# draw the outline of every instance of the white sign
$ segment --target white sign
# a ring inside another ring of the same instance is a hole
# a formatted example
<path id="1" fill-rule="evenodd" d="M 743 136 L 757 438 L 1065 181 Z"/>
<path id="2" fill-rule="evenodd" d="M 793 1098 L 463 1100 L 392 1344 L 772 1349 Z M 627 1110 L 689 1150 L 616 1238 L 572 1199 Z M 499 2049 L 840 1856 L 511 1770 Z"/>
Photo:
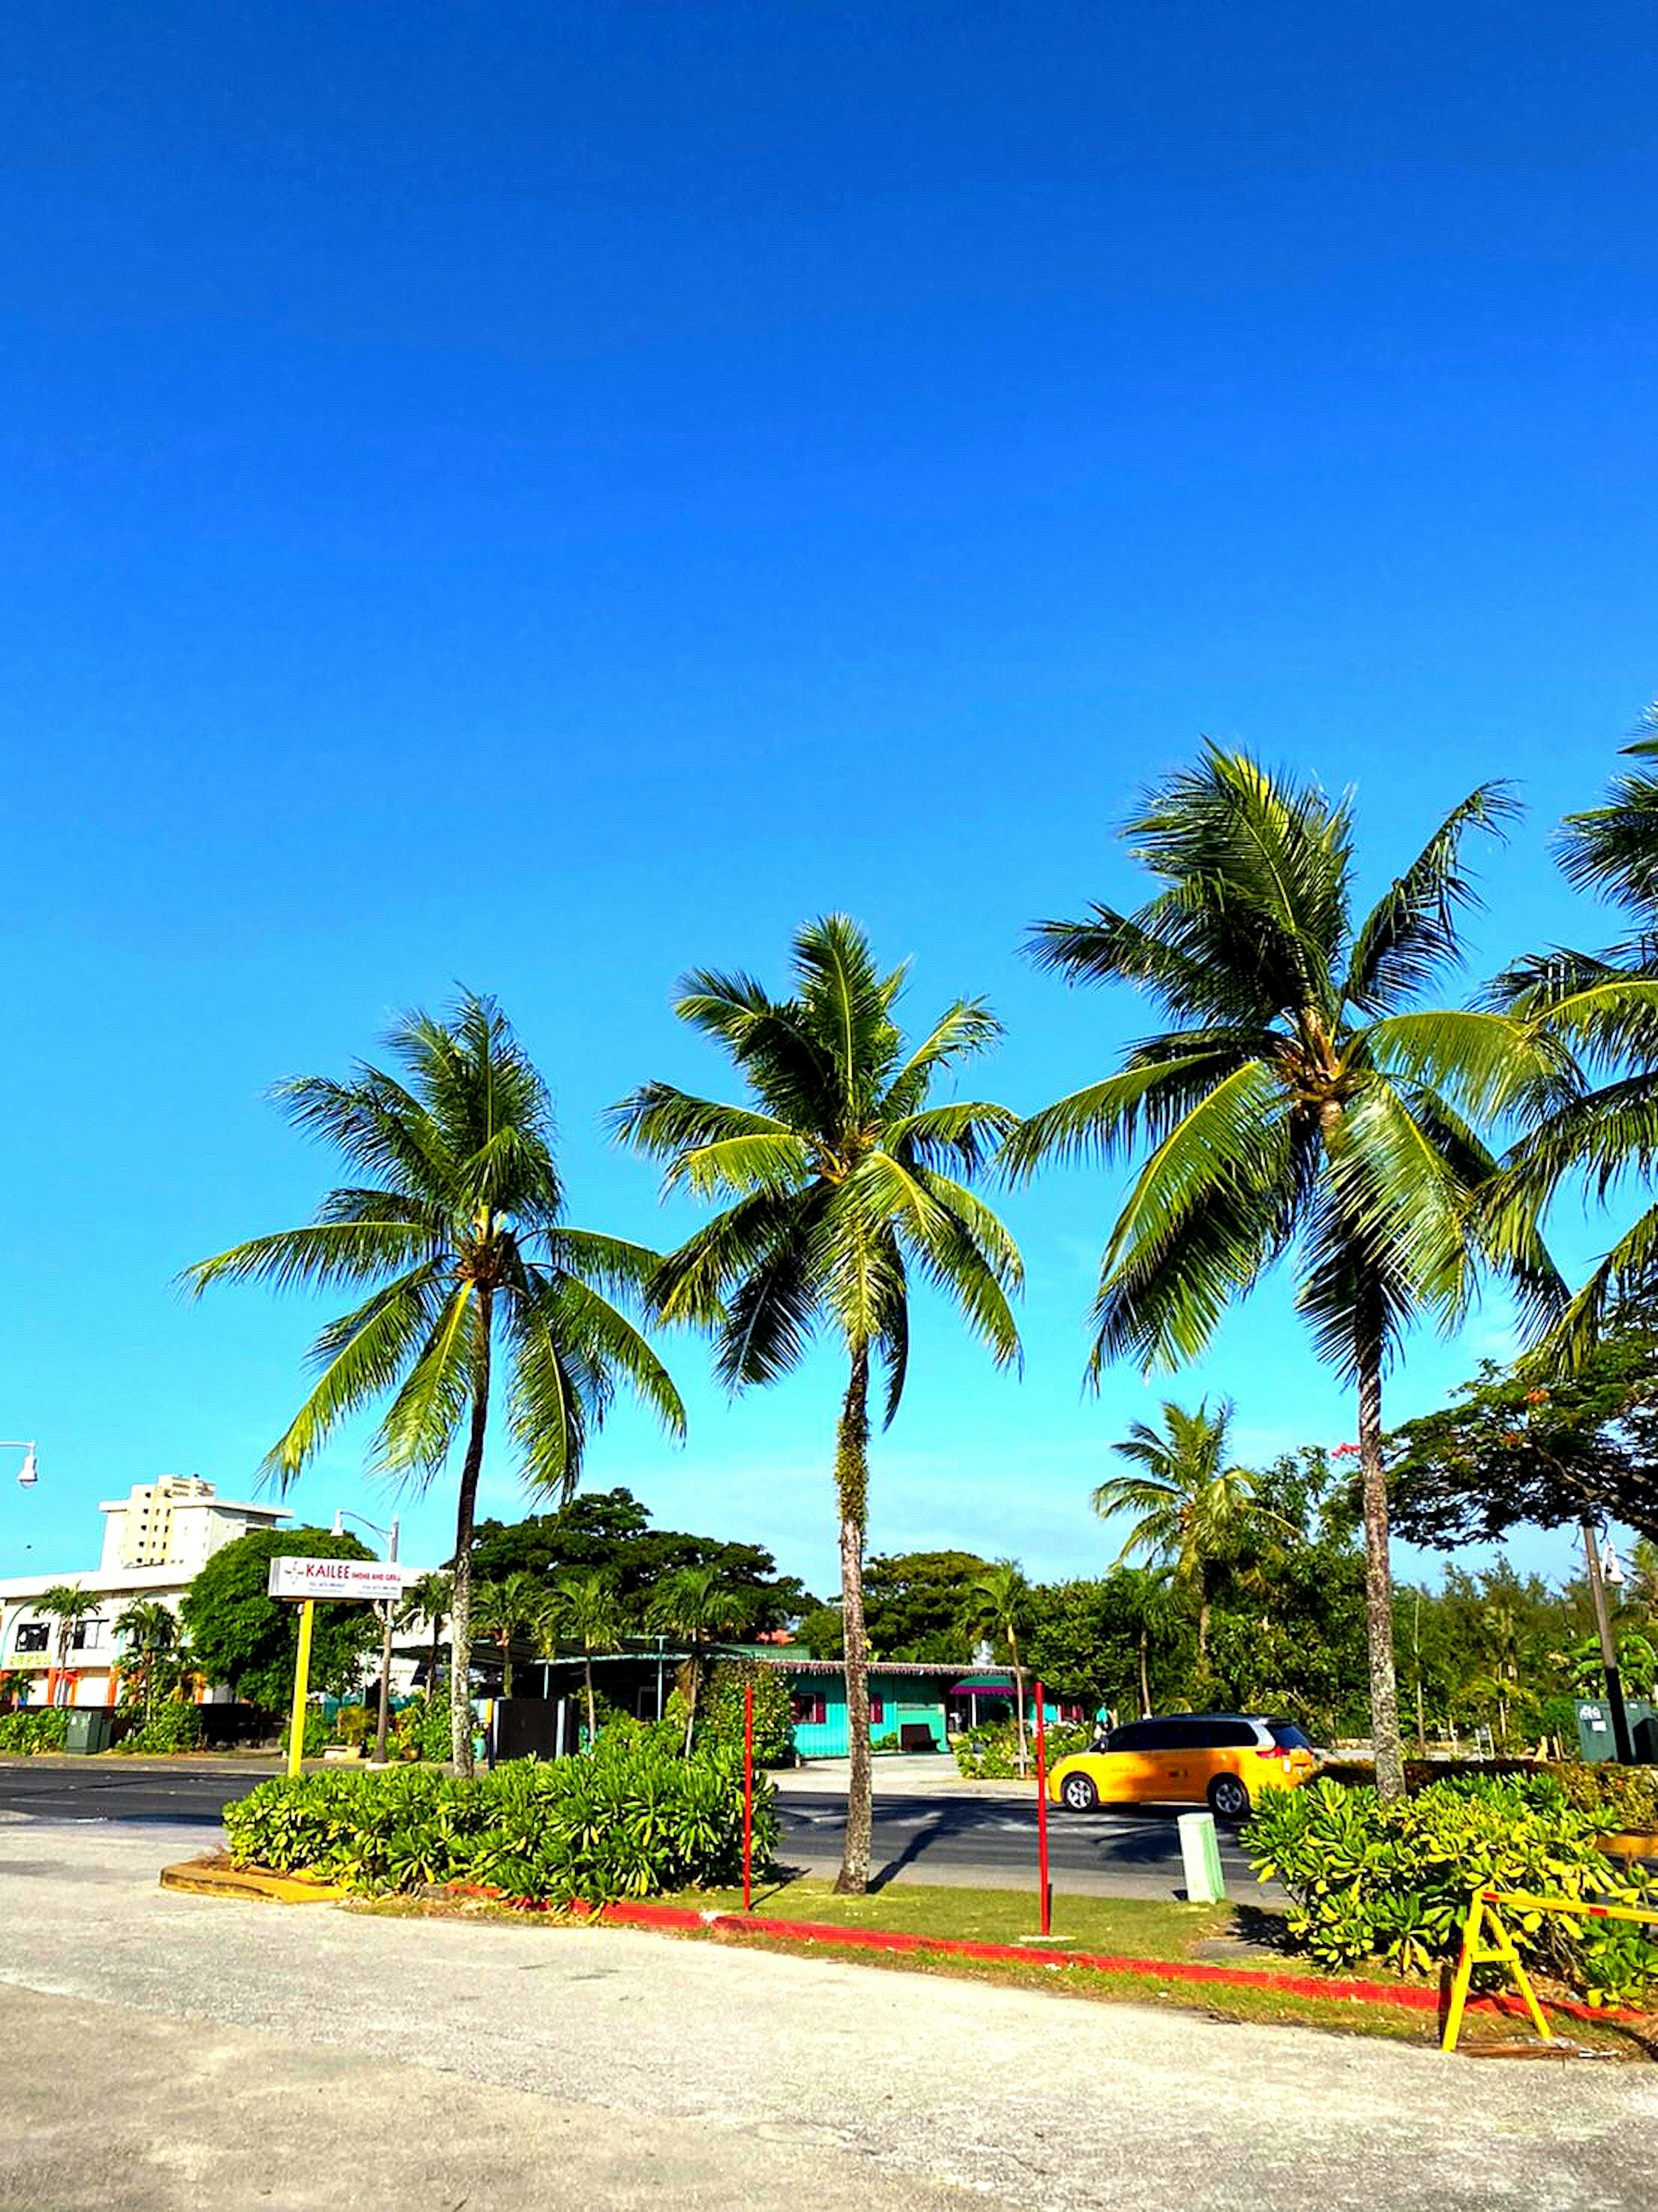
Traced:
<path id="1" fill-rule="evenodd" d="M 276 1599 L 380 1601 L 402 1598 L 404 1587 L 404 1570 L 395 1565 L 355 1559 L 318 1557 L 276 1557 L 269 1561 L 268 1595 Z"/>

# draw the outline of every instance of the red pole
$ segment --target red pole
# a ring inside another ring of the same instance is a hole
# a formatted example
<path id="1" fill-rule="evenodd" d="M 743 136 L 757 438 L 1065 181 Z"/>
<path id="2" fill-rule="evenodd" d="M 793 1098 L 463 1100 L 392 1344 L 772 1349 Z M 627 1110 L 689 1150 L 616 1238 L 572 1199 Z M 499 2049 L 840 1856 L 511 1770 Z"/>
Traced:
<path id="1" fill-rule="evenodd" d="M 753 1709 L 754 1692 L 752 1681 L 744 1685 L 744 1911 L 751 1911 L 751 1873 L 753 1814 Z"/>
<path id="2" fill-rule="evenodd" d="M 1037 1816 L 1040 1897 L 1040 1932 L 1045 1936 L 1051 1933 L 1051 1891 L 1049 1874 L 1047 1806 L 1048 1802 L 1043 1688 L 1039 1679 L 1035 1686 L 1035 1737 L 1038 1789 Z"/>

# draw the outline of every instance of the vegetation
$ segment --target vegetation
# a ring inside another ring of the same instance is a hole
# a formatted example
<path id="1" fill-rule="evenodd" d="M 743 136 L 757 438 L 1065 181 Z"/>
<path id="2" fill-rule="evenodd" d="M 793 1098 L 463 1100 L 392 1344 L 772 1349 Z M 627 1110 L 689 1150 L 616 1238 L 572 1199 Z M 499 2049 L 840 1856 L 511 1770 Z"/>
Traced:
<path id="1" fill-rule="evenodd" d="M 740 1764 L 720 1744 L 682 1756 L 671 1729 L 613 1721 L 586 1752 L 553 1763 L 511 1762 L 484 1776 L 448 1777 L 422 1767 L 389 1768 L 382 1772 L 271 1778 L 225 1808 L 225 1826 L 236 1863 L 314 1873 L 349 1888 L 373 1893 L 455 1883 L 483 1885 L 506 1898 L 538 1904 L 648 1896 L 670 1888 L 731 1881 L 740 1875 L 744 1811 Z M 755 1808 L 755 1863 L 768 1863 L 777 1837 L 772 1791 L 757 1782 Z"/>
<path id="2" fill-rule="evenodd" d="M 549 1091 L 495 1002 L 467 994 L 446 1021 L 416 1012 L 402 1019 L 387 1039 L 391 1068 L 358 1062 L 348 1081 L 307 1076 L 283 1083 L 277 1093 L 298 1128 L 331 1145 L 362 1181 L 327 1193 L 310 1224 L 256 1237 L 196 1265 L 185 1278 L 197 1295 L 217 1280 L 253 1280 L 280 1290 L 349 1288 L 367 1295 L 323 1329 L 314 1346 L 321 1376 L 264 1462 L 264 1472 L 284 1486 L 295 1480 L 344 1419 L 390 1396 L 374 1438 L 374 1464 L 394 1481 L 428 1485 L 465 1436 L 457 1498 L 452 1622 L 452 1757 L 464 1774 L 473 1762 L 470 1671 L 471 1538 L 497 1360 L 503 1370 L 506 1420 L 526 1478 L 536 1489 L 568 1499 L 580 1481 L 587 1440 L 601 1425 L 617 1385 L 625 1382 L 676 1436 L 684 1430 L 680 1398 L 648 1341 L 606 1293 L 644 1294 L 657 1257 L 636 1243 L 566 1225 Z"/>
<path id="3" fill-rule="evenodd" d="M 119 1738 L 112 1747 L 118 1752 L 131 1755 L 168 1755 L 199 1750 L 203 1743 L 203 1726 L 198 1708 L 191 1703 L 158 1703 L 138 1726 Z"/>
<path id="4" fill-rule="evenodd" d="M 1017 1772 L 1022 1775 L 1029 1771 L 1026 1721 L 1025 1670 L 1021 1659 L 1020 1638 L 1028 1632 L 1032 1619 L 1031 1589 L 1022 1570 L 1016 1561 L 1005 1560 L 982 1570 L 967 1586 L 961 1626 L 969 1638 L 1005 1650 L 1014 1682 L 1014 1722 L 1017 1743 Z"/>
<path id="5" fill-rule="evenodd" d="M 683 1568 L 666 1578 L 653 1594 L 647 1615 L 648 1626 L 685 1644 L 687 1654 L 683 1671 L 684 1750 L 690 1753 L 696 1723 L 698 1696 L 708 1649 L 734 1634 L 746 1625 L 744 1595 L 721 1581 L 715 1567 Z"/>
<path id="6" fill-rule="evenodd" d="M 180 1603 L 180 1616 L 196 1664 L 210 1680 L 267 1712 L 283 1712 L 292 1700 L 299 1631 L 299 1607 L 271 1599 L 267 1593 L 270 1560 L 279 1556 L 365 1559 L 374 1556 L 356 1537 L 314 1528 L 252 1531 L 214 1553 L 193 1578 Z M 339 1693 L 355 1683 L 363 1656 L 378 1640 L 380 1626 L 371 1606 L 332 1601 L 316 1607 L 310 1671 L 312 1690 Z"/>
<path id="7" fill-rule="evenodd" d="M 753 1691 L 754 1758 L 756 1766 L 780 1766 L 792 1762 L 792 1698 L 787 1682 L 777 1669 L 750 1657 L 718 1662 L 710 1672 L 702 1726 L 707 1737 L 741 1756 L 744 1740 L 744 1692 Z"/>
<path id="8" fill-rule="evenodd" d="M 58 1584 L 47 1589 L 36 1601 L 36 1611 L 53 1618 L 56 1624 L 53 1634 L 55 1667 L 60 1673 L 69 1667 L 73 1634 L 76 1626 L 98 1612 L 102 1600 L 73 1584 Z"/>
<path id="9" fill-rule="evenodd" d="M 1023 1729 L 1012 1721 L 971 1730 L 957 1739 L 954 1747 L 958 1771 L 969 1779 L 1009 1779 L 1029 1774 L 1029 1764 Z M 1090 1729 L 1055 1724 L 1045 1729 L 1046 1759 L 1050 1767 L 1061 1759 L 1090 1747 Z"/>
<path id="10" fill-rule="evenodd" d="M 663 1082 L 648 1083 L 616 1109 L 616 1127 L 631 1145 L 667 1163 L 666 1186 L 718 1203 L 722 1210 L 666 1261 L 653 1285 L 653 1305 L 665 1321 L 698 1323 L 714 1332 L 718 1374 L 732 1388 L 772 1382 L 797 1365 L 816 1327 L 831 1329 L 847 1364 L 835 1460 L 841 1578 L 841 1611 L 852 1753 L 841 1886 L 855 1893 L 868 1884 L 872 1812 L 866 1640 L 863 1601 L 872 1368 L 884 1369 L 886 1423 L 901 1401 L 909 1352 L 909 1281 L 917 1275 L 940 1289 L 999 1364 L 1017 1358 L 1019 1341 L 1009 1300 L 1023 1277 L 1017 1249 L 999 1218 L 967 1186 L 1015 1124 L 1007 1108 L 979 1101 L 927 1103 L 940 1079 L 989 1047 L 1000 1028 L 982 1000 L 957 1000 L 916 1046 L 908 1043 L 894 1017 L 907 970 L 879 971 L 865 934 L 844 916 L 832 915 L 800 929 L 793 947 L 794 996 L 774 1000 L 752 976 L 698 971 L 682 984 L 675 1012 L 729 1054 L 750 1094 L 742 1106 L 703 1100 Z"/>
<path id="11" fill-rule="evenodd" d="M 396 1617 L 396 1626 L 404 1632 L 422 1620 L 428 1624 L 430 1639 L 427 1680 L 428 1692 L 435 1692 L 439 1678 L 444 1632 L 449 1620 L 453 1597 L 453 1577 L 444 1571 L 429 1571 L 406 1586 L 403 1601 Z"/>
<path id="12" fill-rule="evenodd" d="M 1540 1094 L 1557 1060 L 1517 1018 L 1418 1004 L 1459 955 L 1458 915 L 1472 901 L 1461 851 L 1469 830 L 1495 830 L 1513 810 L 1500 787 L 1481 787 L 1454 811 L 1363 920 L 1354 922 L 1351 808 L 1212 745 L 1198 763 L 1150 792 L 1125 835 L 1158 888 L 1133 915 L 1096 905 L 1082 921 L 1042 922 L 1032 935 L 1036 958 L 1075 982 L 1122 981 L 1150 997 L 1169 1026 L 1133 1046 L 1123 1067 L 1038 1113 L 1008 1140 L 1009 1165 L 1027 1175 L 1045 1159 L 1145 1154 L 1101 1263 L 1091 1374 L 1130 1354 L 1147 1370 L 1199 1358 L 1230 1304 L 1291 1250 L 1299 1261 L 1297 1300 L 1322 1356 L 1357 1386 L 1372 1723 L 1383 1795 L 1404 1789 L 1396 1703 L 1382 1412 L 1382 1371 L 1409 1323 L 1422 1313 L 1452 1322 L 1467 1309 L 1482 1262 L 1501 1266 L 1533 1301 L 1549 1290 L 1552 1275 L 1529 1224 L 1475 1207 L 1496 1167 L 1476 1124 Z"/>
<path id="13" fill-rule="evenodd" d="M 594 1654 L 616 1649 L 625 1618 L 614 1584 L 604 1572 L 567 1571 L 555 1578 L 549 1589 L 540 1625 L 551 1649 L 572 1644 L 582 1653 L 588 1736 L 591 1742 L 598 1732 L 592 1662 Z"/>
<path id="14" fill-rule="evenodd" d="M 548 1592 L 535 1576 L 520 1570 L 500 1583 L 483 1582 L 477 1586 L 472 1610 L 472 1626 L 478 1636 L 495 1644 L 501 1656 L 502 1674 L 501 1693 L 504 1699 L 513 1696 L 513 1646 L 519 1640 L 544 1641 Z"/>
<path id="15" fill-rule="evenodd" d="M 1425 1973 L 1456 1953 L 1471 1892 L 1477 1886 L 1543 1893 L 1583 1901 L 1649 1905 L 1658 1899 L 1658 1884 L 1625 1873 L 1598 1847 L 1610 1820 L 1570 1805 L 1559 1782 L 1542 1775 L 1445 1781 L 1392 1802 L 1328 1780 L 1263 1796 L 1244 1838 L 1258 1877 L 1281 1882 L 1294 1899 L 1290 1933 L 1321 1967 L 1342 1968 L 1374 1956 L 1402 1973 Z M 1629 1923 L 1515 1912 L 1505 1918 L 1525 1959 L 1594 2000 L 1637 2001 L 1658 1971 L 1658 1949 Z"/>
<path id="16" fill-rule="evenodd" d="M 181 1634 L 179 1619 L 171 1607 L 158 1601 L 139 1599 L 129 1602 L 114 1623 L 121 1649 L 120 1665 L 121 1692 L 143 1705 L 147 1721 L 163 1700 L 176 1697 L 191 1671 L 191 1661 Z"/>
<path id="17" fill-rule="evenodd" d="M 17 1708 L 0 1715 L 0 1753 L 27 1755 L 40 1753 L 62 1751 L 66 1740 L 69 1715 L 68 1708 Z"/>

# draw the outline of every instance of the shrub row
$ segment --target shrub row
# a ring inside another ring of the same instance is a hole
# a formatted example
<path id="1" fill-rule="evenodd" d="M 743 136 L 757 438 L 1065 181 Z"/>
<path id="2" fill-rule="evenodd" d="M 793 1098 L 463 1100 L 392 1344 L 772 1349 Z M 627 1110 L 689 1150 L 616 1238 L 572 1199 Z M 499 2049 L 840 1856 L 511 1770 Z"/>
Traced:
<path id="1" fill-rule="evenodd" d="M 1575 1806 L 1557 1776 L 1541 1772 L 1496 1778 L 1467 1777 L 1436 1782 L 1398 1802 L 1383 1803 L 1370 1787 L 1348 1788 L 1325 1778 L 1299 1790 L 1266 1793 L 1243 1834 L 1258 1878 L 1279 1881 L 1291 1894 L 1290 1934 L 1320 1966 L 1336 1970 L 1375 1957 L 1406 1973 L 1424 1973 L 1456 1954 L 1471 1893 L 1476 1887 L 1523 1890 L 1583 1901 L 1658 1905 L 1658 1883 L 1623 1870 L 1598 1848 L 1598 1838 L 1618 1824 L 1608 1812 Z M 1635 1925 L 1565 1916 L 1512 1913 L 1504 1917 L 1526 1960 L 1597 2002 L 1638 2002 L 1658 1973 L 1658 1948 Z"/>
<path id="2" fill-rule="evenodd" d="M 157 1705 L 149 1717 L 115 1738 L 112 1747 L 118 1753 L 143 1755 L 159 1755 L 198 1750 L 203 1747 L 203 1733 L 198 1709 L 192 1704 L 169 1702 Z"/>
<path id="3" fill-rule="evenodd" d="M 1007 1779 L 1018 1776 L 1017 1726 L 1011 1720 L 993 1727 L 981 1727 L 957 1738 L 954 1747 L 958 1770 L 964 1778 L 976 1779 Z M 1060 1759 L 1088 1748 L 1091 1736 L 1087 1728 L 1054 1723 L 1045 1729 L 1046 1759 L 1050 1767 Z M 1027 1728 L 1028 1773 L 1035 1774 L 1035 1732 Z"/>
<path id="4" fill-rule="evenodd" d="M 234 1862 L 282 1871 L 311 1870 L 349 1887 L 373 1893 L 459 1882 L 486 1885 L 524 1902 L 600 1901 L 731 1882 L 740 1878 L 743 1820 L 741 1761 L 716 1746 L 679 1757 L 671 1727 L 611 1723 L 590 1750 L 558 1762 L 515 1761 L 471 1779 L 449 1777 L 425 1765 L 267 1780 L 223 1814 Z M 755 1863 L 768 1863 L 778 1836 L 774 1792 L 763 1780 L 756 1782 Z"/>
<path id="5" fill-rule="evenodd" d="M 66 1738 L 69 1714 L 66 1708 L 19 1709 L 0 1715 L 0 1753 L 28 1754 L 63 1750 Z"/>

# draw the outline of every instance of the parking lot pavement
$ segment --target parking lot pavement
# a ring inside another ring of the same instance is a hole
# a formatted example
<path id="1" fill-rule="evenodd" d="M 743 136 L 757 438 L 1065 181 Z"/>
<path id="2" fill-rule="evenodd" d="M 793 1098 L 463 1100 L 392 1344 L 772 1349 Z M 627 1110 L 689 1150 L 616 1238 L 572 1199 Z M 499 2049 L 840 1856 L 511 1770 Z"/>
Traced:
<path id="1" fill-rule="evenodd" d="M 199 1846 L 199 1832 L 31 1821 L 0 1826 L 0 1984 L 9 1985 L 0 2203 L 173 2212 L 187 2205 L 457 2205 L 449 2187 L 479 2160 L 471 2206 L 630 2202 L 629 2189 L 674 2202 L 787 2207 L 841 2204 L 851 2182 L 870 2208 L 948 2203 L 964 2192 L 1034 2208 L 1175 2203 L 1203 2212 L 1319 2203 L 1321 2211 L 1546 2206 L 1605 2212 L 1649 2205 L 1658 2074 L 1646 2065 L 1445 2060 L 1435 2050 L 1212 2021 L 1200 2016 L 609 1929 L 393 1917 L 181 1898 L 155 1886 L 160 1859 Z M 30 2195 L 36 2149 L 21 2137 L 57 2115 L 52 2187 Z M 284 2110 L 295 2157 L 280 2165 Z"/>

